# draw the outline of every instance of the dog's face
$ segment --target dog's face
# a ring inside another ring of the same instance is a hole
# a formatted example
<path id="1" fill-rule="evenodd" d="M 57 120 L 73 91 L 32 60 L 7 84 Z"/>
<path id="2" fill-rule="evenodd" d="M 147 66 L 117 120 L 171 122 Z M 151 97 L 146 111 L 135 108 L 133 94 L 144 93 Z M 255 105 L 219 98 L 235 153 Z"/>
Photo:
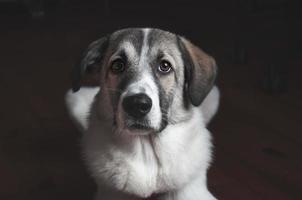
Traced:
<path id="1" fill-rule="evenodd" d="M 82 81 L 85 76 L 94 81 L 101 87 L 97 100 L 102 108 L 102 110 L 107 110 L 106 115 L 110 115 L 113 124 L 118 130 L 136 134 L 144 134 L 158 132 L 162 130 L 169 124 L 177 123 L 186 120 L 189 116 L 191 107 L 200 105 L 202 101 L 210 90 L 214 82 L 216 71 L 216 66 L 213 59 L 191 43 L 185 39 L 175 34 L 157 29 L 123 29 L 92 43 L 85 52 L 80 63 L 75 69 L 73 75 L 73 88 L 75 92 L 80 88 Z"/>

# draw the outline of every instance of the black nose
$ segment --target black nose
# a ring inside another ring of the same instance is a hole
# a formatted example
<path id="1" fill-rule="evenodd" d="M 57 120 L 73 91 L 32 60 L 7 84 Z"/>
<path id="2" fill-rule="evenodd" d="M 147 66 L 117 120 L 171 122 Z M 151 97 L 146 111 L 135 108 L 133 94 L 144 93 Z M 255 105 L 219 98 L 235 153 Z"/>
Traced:
<path id="1" fill-rule="evenodd" d="M 144 117 L 150 111 L 152 106 L 152 102 L 151 98 L 146 95 L 147 94 L 140 93 L 138 94 L 137 94 L 125 97 L 122 104 L 124 109 L 126 113 L 133 117 L 138 118 Z"/>

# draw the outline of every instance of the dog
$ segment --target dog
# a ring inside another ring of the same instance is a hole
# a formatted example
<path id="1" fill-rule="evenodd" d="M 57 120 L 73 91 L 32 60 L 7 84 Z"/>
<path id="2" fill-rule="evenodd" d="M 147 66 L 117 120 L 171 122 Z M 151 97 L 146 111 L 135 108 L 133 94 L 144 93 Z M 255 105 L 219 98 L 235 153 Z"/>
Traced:
<path id="1" fill-rule="evenodd" d="M 212 143 L 210 134 L 206 127 L 216 112 L 219 104 L 219 90 L 214 84 L 217 71 L 216 63 L 214 59 L 185 38 L 176 34 L 158 29 L 146 28 L 129 28 L 116 31 L 91 43 L 72 72 L 72 89 L 66 93 L 66 104 L 71 117 L 79 128 L 83 132 L 82 143 L 83 156 L 86 164 L 97 184 L 97 193 L 94 199 L 127 200 L 152 199 L 165 200 L 213 200 L 217 199 L 207 190 L 207 170 L 211 162 Z M 89 87 L 84 85 L 89 81 Z"/>

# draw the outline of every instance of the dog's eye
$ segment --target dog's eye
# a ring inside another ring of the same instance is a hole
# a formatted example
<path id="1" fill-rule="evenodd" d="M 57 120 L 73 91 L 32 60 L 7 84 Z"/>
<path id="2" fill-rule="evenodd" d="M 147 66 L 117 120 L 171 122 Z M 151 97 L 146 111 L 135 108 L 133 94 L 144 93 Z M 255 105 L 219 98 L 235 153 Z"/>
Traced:
<path id="1" fill-rule="evenodd" d="M 121 59 L 117 59 L 113 61 L 111 65 L 111 68 L 110 68 L 113 73 L 117 74 L 123 72 L 125 69 L 125 64 L 123 60 Z"/>
<path id="2" fill-rule="evenodd" d="M 172 69 L 172 67 L 171 63 L 165 60 L 162 60 L 159 65 L 158 67 L 158 71 L 164 74 L 165 74 L 169 73 Z"/>

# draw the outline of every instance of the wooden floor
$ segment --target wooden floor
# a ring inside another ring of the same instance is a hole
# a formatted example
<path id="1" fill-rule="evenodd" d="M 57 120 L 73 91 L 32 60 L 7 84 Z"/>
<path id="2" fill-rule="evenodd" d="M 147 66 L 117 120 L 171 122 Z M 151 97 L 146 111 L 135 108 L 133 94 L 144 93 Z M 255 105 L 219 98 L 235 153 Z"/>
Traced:
<path id="1" fill-rule="evenodd" d="M 221 103 L 219 111 L 209 128 L 213 134 L 213 141 L 215 145 L 214 160 L 208 176 L 210 190 L 219 200 L 302 200 L 302 136 L 301 121 L 302 101 L 301 56 L 287 56 L 283 61 L 288 72 L 288 91 L 282 94 L 271 94 L 263 90 L 261 86 L 263 66 L 268 62 L 272 62 L 289 50 L 287 33 L 277 31 L 287 24 L 269 16 L 260 21 L 257 15 L 247 19 L 249 24 L 243 23 L 235 15 L 229 15 L 222 5 L 213 17 L 211 7 L 199 13 L 190 12 L 193 7 L 186 7 L 188 17 L 160 16 L 153 18 L 152 11 L 144 12 L 132 12 L 133 7 L 129 6 L 129 15 L 122 16 L 126 11 L 117 6 L 110 14 L 105 15 L 98 11 L 98 5 L 77 3 L 71 6 L 62 5 L 58 10 L 43 21 L 32 21 L 22 11 L 15 13 L 10 10 L 1 14 L 0 51 L 1 62 L 0 67 L 0 103 L 1 107 L 0 118 L 0 199 L 9 200 L 92 199 L 95 186 L 82 163 L 79 148 L 80 135 L 67 116 L 63 98 L 66 90 L 70 87 L 69 72 L 81 50 L 91 41 L 117 28 L 128 26 L 155 26 L 184 34 L 216 57 L 219 67 L 218 85 L 221 90 Z M 233 64 L 229 49 L 233 48 L 233 40 L 248 48 L 249 56 L 246 64 Z M 199 19 L 201 25 L 197 26 L 193 19 Z M 177 13 L 184 9 L 179 5 Z M 249 28 L 256 32 L 249 34 Z M 258 29 L 252 28 L 256 26 L 262 27 Z M 156 14 L 166 14 L 162 11 Z M 237 25 L 242 25 L 241 31 Z M 266 33 L 268 28 L 271 34 Z"/>

